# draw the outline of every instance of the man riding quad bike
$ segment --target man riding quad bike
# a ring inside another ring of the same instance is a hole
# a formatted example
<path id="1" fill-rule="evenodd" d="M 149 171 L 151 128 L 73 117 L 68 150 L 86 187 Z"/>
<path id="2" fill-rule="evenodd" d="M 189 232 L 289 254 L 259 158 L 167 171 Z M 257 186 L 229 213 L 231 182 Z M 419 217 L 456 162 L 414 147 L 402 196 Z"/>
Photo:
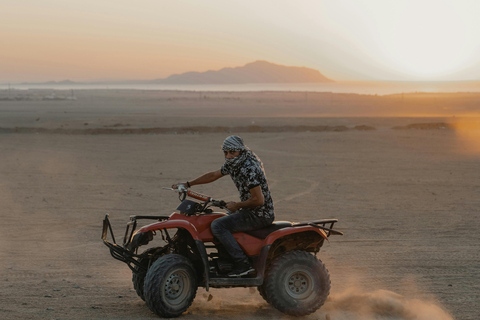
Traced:
<path id="1" fill-rule="evenodd" d="M 225 208 L 226 203 L 187 189 L 184 185 L 178 185 L 174 191 L 178 192 L 181 202 L 176 212 L 168 216 L 131 216 L 126 229 L 122 245 L 117 245 L 107 213 L 103 222 L 102 238 L 114 258 L 126 263 L 133 273 L 132 282 L 137 293 L 152 311 L 161 317 L 177 317 L 187 310 L 193 301 L 198 287 L 211 288 L 248 287 L 257 287 L 260 294 L 267 302 L 283 313 L 296 316 L 306 315 L 314 312 L 323 305 L 329 294 L 330 286 L 330 278 L 326 266 L 315 256 L 330 235 L 342 235 L 341 232 L 332 229 L 337 220 L 331 219 L 295 223 L 289 222 L 275 222 L 264 228 L 257 230 L 233 233 L 234 237 L 254 268 L 254 272 L 243 276 L 232 277 L 228 275 L 234 267 L 235 263 L 222 245 L 213 235 L 210 227 L 212 222 L 229 214 L 213 211 L 212 207 Z M 137 223 L 141 220 L 156 220 L 138 229 Z M 111 242 L 107 240 L 108 232 L 112 238 Z M 187 200 L 187 196 L 199 201 Z M 146 249 L 139 253 L 142 246 Z"/>
<path id="2" fill-rule="evenodd" d="M 256 286 L 264 299 L 282 312 L 292 315 L 304 315 L 314 312 L 324 303 L 329 293 L 330 281 L 327 269 L 312 253 L 317 253 L 330 234 L 342 234 L 331 229 L 337 220 L 324 220 L 300 223 L 274 222 L 274 208 L 262 162 L 244 143 L 242 137 L 228 136 L 222 146 L 226 161 L 220 169 L 206 173 L 193 180 L 173 185 L 172 190 L 179 192 L 181 203 L 176 212 L 168 216 L 133 216 L 127 227 L 122 247 L 115 244 L 108 217 L 105 218 L 102 238 L 115 258 L 124 262 L 132 269 L 134 286 L 138 294 L 157 315 L 164 317 L 174 317 L 184 312 L 193 301 L 198 286 L 213 287 Z M 227 175 L 231 177 L 240 194 L 240 202 L 217 201 L 187 189 L 192 186 L 213 182 Z M 161 245 L 157 244 L 138 255 L 138 247 L 148 245 L 158 233 L 165 242 Z M 159 221 L 135 230 L 139 219 L 154 219 Z M 214 212 L 211 207 L 227 208 L 229 214 Z M 109 228 L 114 243 L 105 240 Z M 186 200 L 186 195 L 202 202 Z"/>

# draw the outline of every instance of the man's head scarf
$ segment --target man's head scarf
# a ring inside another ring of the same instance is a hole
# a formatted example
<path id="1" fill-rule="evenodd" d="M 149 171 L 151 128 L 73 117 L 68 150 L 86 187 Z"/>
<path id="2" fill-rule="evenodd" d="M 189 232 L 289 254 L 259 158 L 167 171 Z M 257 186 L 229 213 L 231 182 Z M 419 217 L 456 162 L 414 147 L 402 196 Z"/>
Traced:
<path id="1" fill-rule="evenodd" d="M 222 150 L 225 151 L 244 151 L 246 148 L 242 138 L 238 136 L 233 135 L 226 138 L 223 143 Z"/>
<path id="2" fill-rule="evenodd" d="M 263 165 L 261 161 L 244 143 L 243 139 L 238 136 L 233 135 L 226 138 L 222 146 L 222 151 L 241 151 L 240 155 L 234 158 L 230 159 L 225 158 L 225 165 L 227 169 L 237 169 L 245 160 L 249 158 L 258 163 L 263 169 Z"/>

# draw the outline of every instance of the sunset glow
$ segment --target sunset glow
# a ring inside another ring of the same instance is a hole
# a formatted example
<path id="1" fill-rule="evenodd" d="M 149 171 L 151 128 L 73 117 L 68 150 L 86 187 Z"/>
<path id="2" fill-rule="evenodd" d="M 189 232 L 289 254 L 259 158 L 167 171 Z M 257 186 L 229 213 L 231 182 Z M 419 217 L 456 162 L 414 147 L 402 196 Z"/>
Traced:
<path id="1" fill-rule="evenodd" d="M 377 28 L 376 44 L 379 50 L 379 55 L 385 57 L 385 64 L 402 73 L 415 76 L 421 79 L 430 79 L 447 76 L 460 70 L 466 69 L 476 61 L 479 50 L 478 31 L 480 27 L 477 16 L 478 10 L 470 10 L 465 4 L 446 1 L 402 1 L 398 4 L 394 15 L 382 16 L 382 12 L 378 12 L 376 26 L 383 26 Z M 480 8 L 477 4 L 471 7 Z M 384 4 L 386 10 L 386 6 L 392 4 L 387 2 L 389 4 Z"/>
<path id="2" fill-rule="evenodd" d="M 146 0 L 138 4 L 122 0 L 67 2 L 59 0 L 24 1 L 4 0 L 0 7 L 2 49 L 0 53 L 0 82 L 64 80 L 137 79 L 154 79 L 191 71 L 203 71 L 240 66 L 253 61 L 262 60 L 289 66 L 304 66 L 318 70 L 328 77 L 337 80 L 480 80 L 480 2 L 473 0 L 378 0 L 338 1 L 307 0 L 296 3 L 284 0 L 244 1 L 222 1 L 218 0 L 196 1 L 162 1 Z"/>

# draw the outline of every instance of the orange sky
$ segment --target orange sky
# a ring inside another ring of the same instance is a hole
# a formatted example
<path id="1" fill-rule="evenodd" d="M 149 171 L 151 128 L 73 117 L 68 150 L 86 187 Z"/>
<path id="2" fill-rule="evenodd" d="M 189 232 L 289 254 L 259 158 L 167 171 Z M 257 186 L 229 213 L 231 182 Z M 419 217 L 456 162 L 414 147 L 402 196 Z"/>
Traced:
<path id="1" fill-rule="evenodd" d="M 0 4 L 0 40 L 0 82 L 44 81 L 69 79 L 78 81 L 114 79 L 148 79 L 163 78 L 175 73 L 212 70 L 243 65 L 256 60 L 264 60 L 283 65 L 311 67 L 318 70 L 330 78 L 338 80 L 480 80 L 480 1 L 476 0 L 304 0 L 300 1 L 280 0 L 244 1 L 204 0 L 144 0 L 136 2 L 122 0 L 80 1 L 50 0 L 3 0 Z"/>

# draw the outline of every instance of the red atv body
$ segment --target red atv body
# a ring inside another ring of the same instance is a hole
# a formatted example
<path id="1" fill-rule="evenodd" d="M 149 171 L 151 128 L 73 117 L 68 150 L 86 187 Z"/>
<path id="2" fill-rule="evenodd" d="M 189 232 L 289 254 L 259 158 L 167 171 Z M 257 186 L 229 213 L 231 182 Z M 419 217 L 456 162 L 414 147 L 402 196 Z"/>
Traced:
<path id="1" fill-rule="evenodd" d="M 330 288 L 330 280 L 328 272 L 324 265 L 316 256 L 325 241 L 331 235 L 342 235 L 342 233 L 332 229 L 337 220 L 331 219 L 296 223 L 286 222 L 276 222 L 263 229 L 232 234 L 251 261 L 256 271 L 253 275 L 232 278 L 225 275 L 233 268 L 233 263 L 221 244 L 215 240 L 210 229 L 212 221 L 227 214 L 213 211 L 212 206 L 223 208 L 225 203 L 192 191 L 183 189 L 181 203 L 177 210 L 169 216 L 131 216 L 125 234 L 122 246 L 116 243 L 108 216 L 106 215 L 103 224 L 102 240 L 108 246 L 113 257 L 127 264 L 133 272 L 132 282 L 137 293 L 146 303 L 151 310 L 161 317 L 176 317 L 186 311 L 193 301 L 198 286 L 205 287 L 207 291 L 212 287 L 256 287 L 263 298 L 277 309 L 287 314 L 299 316 L 312 313 L 322 306 L 328 296 Z M 158 221 L 137 228 L 138 221 L 148 219 Z M 202 202 L 196 202 L 184 199 L 187 195 Z M 147 247 L 142 253 L 138 253 L 140 246 Z M 110 230 L 112 242 L 106 240 Z"/>

